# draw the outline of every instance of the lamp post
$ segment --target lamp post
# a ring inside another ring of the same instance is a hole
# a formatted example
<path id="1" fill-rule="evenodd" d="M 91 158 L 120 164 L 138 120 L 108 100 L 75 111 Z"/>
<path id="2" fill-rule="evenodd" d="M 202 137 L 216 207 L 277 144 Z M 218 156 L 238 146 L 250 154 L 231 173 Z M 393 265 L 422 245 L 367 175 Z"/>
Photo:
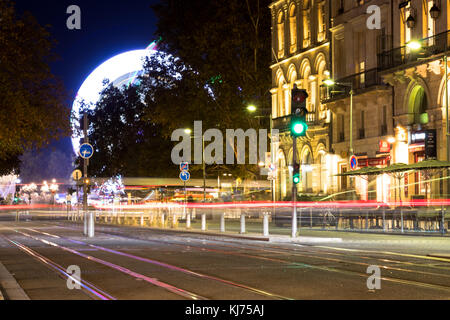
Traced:
<path id="1" fill-rule="evenodd" d="M 350 89 L 350 121 L 349 125 L 350 133 L 350 137 L 349 150 L 350 156 L 353 155 L 353 98 L 354 92 L 353 87 L 353 83 L 346 83 L 336 82 L 332 79 L 328 79 L 324 81 L 324 83 L 327 87 L 331 87 L 337 85 L 347 87 L 351 88 Z"/>
<path id="2" fill-rule="evenodd" d="M 206 172 L 205 153 L 205 146 L 204 135 L 202 133 L 202 162 L 203 180 L 203 203 L 206 203 Z M 184 130 L 187 135 L 191 135 L 192 134 L 192 130 L 188 128 Z M 191 136 L 191 138 L 197 138 L 197 136 Z"/>
<path id="3" fill-rule="evenodd" d="M 270 109 L 263 109 L 263 111 L 268 111 L 270 115 L 266 116 L 253 116 L 256 118 L 269 118 L 270 128 L 269 127 L 271 138 L 270 146 L 271 156 L 271 162 L 274 163 L 275 161 L 274 149 L 273 128 L 273 121 Z M 275 180 L 271 180 L 272 201 L 275 202 Z M 252 105 L 247 106 L 247 111 L 251 113 L 254 113 L 258 110 L 256 106 Z M 260 163 L 259 166 L 261 167 Z"/>

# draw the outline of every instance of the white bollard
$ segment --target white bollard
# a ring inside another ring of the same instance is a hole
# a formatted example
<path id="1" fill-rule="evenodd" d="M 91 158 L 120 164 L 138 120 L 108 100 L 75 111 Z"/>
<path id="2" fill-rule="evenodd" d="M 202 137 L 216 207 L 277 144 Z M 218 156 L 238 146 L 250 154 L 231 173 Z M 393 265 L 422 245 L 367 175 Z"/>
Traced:
<path id="1" fill-rule="evenodd" d="M 191 228 L 191 213 L 187 213 L 186 220 L 186 228 L 189 229 Z"/>
<path id="2" fill-rule="evenodd" d="M 226 214 L 222 213 L 220 219 L 220 232 L 225 233 L 225 215 Z"/>
<path id="3" fill-rule="evenodd" d="M 202 229 L 200 230 L 205 231 L 206 231 L 206 214 L 202 214 L 201 219 L 201 227 Z"/>
<path id="4" fill-rule="evenodd" d="M 241 224 L 240 222 L 241 228 L 240 233 L 243 234 L 247 233 L 246 232 L 245 218 L 245 214 L 241 214 Z"/>
<path id="5" fill-rule="evenodd" d="M 144 216 L 145 215 L 141 214 L 140 219 L 140 226 L 143 227 L 144 225 Z"/>
<path id="6" fill-rule="evenodd" d="M 268 213 L 264 213 L 263 218 L 263 235 L 266 237 L 270 236 L 269 235 L 269 215 Z"/>
<path id="7" fill-rule="evenodd" d="M 161 218 L 161 223 L 163 229 L 165 226 L 165 215 L 166 214 L 162 213 Z"/>
<path id="8" fill-rule="evenodd" d="M 90 212 L 89 214 L 88 235 L 89 238 L 93 238 L 95 235 L 95 219 L 94 212 Z"/>

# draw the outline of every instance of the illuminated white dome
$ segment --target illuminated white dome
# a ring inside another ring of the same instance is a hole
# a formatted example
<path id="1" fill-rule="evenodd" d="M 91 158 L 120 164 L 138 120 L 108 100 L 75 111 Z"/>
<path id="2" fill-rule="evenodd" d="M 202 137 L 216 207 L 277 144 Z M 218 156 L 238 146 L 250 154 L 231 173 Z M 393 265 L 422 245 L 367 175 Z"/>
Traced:
<path id="1" fill-rule="evenodd" d="M 114 85 L 118 87 L 133 84 L 142 73 L 145 58 L 157 52 L 153 44 L 146 49 L 129 51 L 118 55 L 104 62 L 91 73 L 86 79 L 80 88 L 73 104 L 72 111 L 73 115 L 72 126 L 72 130 L 79 126 L 80 109 L 82 101 L 91 108 L 95 108 L 95 105 L 100 98 L 100 94 L 104 87 L 103 82 L 106 78 Z M 77 135 L 75 130 L 73 130 L 72 142 L 75 154 L 78 154 L 81 137 Z"/>

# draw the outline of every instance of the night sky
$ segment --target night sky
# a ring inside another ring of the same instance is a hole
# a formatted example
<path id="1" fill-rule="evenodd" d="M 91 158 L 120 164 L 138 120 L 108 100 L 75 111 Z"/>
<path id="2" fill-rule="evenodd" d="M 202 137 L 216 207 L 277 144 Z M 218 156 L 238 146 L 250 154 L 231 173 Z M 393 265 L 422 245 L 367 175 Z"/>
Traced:
<path id="1" fill-rule="evenodd" d="M 54 52 L 61 58 L 52 64 L 52 71 L 64 81 L 65 86 L 73 98 L 84 80 L 96 67 L 109 58 L 126 51 L 145 48 L 155 39 L 156 19 L 150 6 L 159 2 L 159 0 L 129 0 L 125 1 L 73 0 L 16 0 L 16 9 L 19 14 L 25 11 L 31 12 L 37 19 L 41 25 L 50 25 L 50 31 L 53 38 L 58 42 Z M 66 21 L 70 15 L 65 12 L 70 5 L 78 5 L 81 10 L 81 30 L 69 30 L 66 26 Z M 49 151 L 60 150 L 69 155 L 73 154 L 70 139 L 69 138 L 53 143 Z"/>

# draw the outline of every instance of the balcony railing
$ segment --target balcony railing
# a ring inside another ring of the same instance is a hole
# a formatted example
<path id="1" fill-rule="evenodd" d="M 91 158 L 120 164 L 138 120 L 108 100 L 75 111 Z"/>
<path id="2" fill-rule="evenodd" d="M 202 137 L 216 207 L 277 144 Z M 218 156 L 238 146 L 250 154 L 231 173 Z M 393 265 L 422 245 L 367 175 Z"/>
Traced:
<path id="1" fill-rule="evenodd" d="M 378 66 L 379 70 L 386 70 L 419 61 L 449 51 L 450 47 L 450 30 L 418 41 L 421 45 L 421 48 L 414 50 L 406 46 L 395 48 L 378 54 Z"/>
<path id="2" fill-rule="evenodd" d="M 350 95 L 351 88 L 349 84 L 353 85 L 354 94 L 357 94 L 363 90 L 377 85 L 384 85 L 381 77 L 376 69 L 371 69 L 366 71 L 343 78 L 336 81 L 336 85 L 328 87 L 324 85 L 320 87 L 320 95 L 322 102 L 325 102 L 336 99 L 343 98 Z"/>
<path id="3" fill-rule="evenodd" d="M 273 120 L 273 129 L 277 129 L 281 132 L 285 132 L 290 130 L 291 117 L 293 116 L 289 115 L 287 116 L 281 117 L 274 119 Z M 307 124 L 311 125 L 315 123 L 317 118 L 315 113 L 307 113 L 306 118 Z"/>

